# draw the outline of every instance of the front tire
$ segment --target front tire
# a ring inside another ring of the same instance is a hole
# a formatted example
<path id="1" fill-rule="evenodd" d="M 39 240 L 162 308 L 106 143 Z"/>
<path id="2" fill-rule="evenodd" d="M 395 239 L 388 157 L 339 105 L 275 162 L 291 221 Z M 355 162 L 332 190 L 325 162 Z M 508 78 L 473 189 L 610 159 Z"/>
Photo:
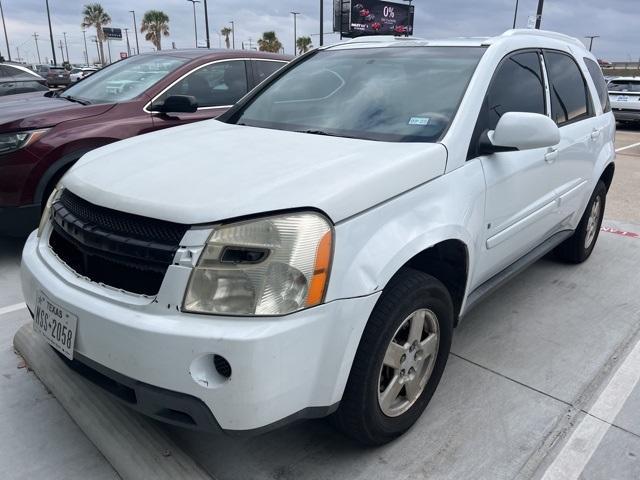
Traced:
<path id="1" fill-rule="evenodd" d="M 339 408 L 332 418 L 334 424 L 347 435 L 366 445 L 379 445 L 387 443 L 406 432 L 418 419 L 426 407 L 434 393 L 444 370 L 451 346 L 454 313 L 451 297 L 446 287 L 437 279 L 422 272 L 411 269 L 404 269 L 393 278 L 382 294 L 371 315 L 360 342 L 352 367 L 348 382 Z"/>
<path id="2" fill-rule="evenodd" d="M 556 256 L 563 261 L 576 264 L 581 263 L 589 258 L 596 244 L 603 219 L 605 210 L 607 189 L 605 183 L 599 180 L 579 224 L 573 235 L 556 248 Z"/>

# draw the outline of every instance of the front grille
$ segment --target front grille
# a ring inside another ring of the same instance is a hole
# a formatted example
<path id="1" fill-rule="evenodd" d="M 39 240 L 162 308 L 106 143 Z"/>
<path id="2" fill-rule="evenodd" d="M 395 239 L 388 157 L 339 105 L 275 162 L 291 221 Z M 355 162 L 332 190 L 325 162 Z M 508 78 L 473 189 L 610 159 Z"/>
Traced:
<path id="1" fill-rule="evenodd" d="M 49 242 L 52 249 L 69 267 L 79 274 L 99 283 L 138 294 L 153 295 L 158 293 L 165 274 L 175 255 L 180 241 L 188 229 L 188 225 L 172 223 L 122 212 L 91 204 L 66 189 L 52 208 L 53 229 Z"/>

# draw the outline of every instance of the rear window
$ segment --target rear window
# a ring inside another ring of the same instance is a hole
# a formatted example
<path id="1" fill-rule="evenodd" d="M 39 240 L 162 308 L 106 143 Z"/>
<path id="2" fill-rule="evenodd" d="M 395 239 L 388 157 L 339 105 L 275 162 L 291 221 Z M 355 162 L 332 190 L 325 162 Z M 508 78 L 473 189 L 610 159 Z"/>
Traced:
<path id="1" fill-rule="evenodd" d="M 607 84 L 603 76 L 600 66 L 594 61 L 588 58 L 584 58 L 584 60 L 590 75 L 596 87 L 601 104 L 604 112 L 609 112 L 611 109 L 607 87 Z"/>
<path id="2" fill-rule="evenodd" d="M 626 80 L 614 80 L 609 83 L 609 91 L 616 92 L 640 92 L 640 81 Z"/>

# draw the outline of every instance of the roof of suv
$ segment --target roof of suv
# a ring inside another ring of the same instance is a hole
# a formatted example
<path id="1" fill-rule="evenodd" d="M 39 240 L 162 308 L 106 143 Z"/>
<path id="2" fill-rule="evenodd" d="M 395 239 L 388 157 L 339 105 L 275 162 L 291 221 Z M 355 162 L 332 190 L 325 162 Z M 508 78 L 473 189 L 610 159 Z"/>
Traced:
<path id="1" fill-rule="evenodd" d="M 573 37 L 559 33 L 550 31 L 527 29 L 511 29 L 498 36 L 490 37 L 461 37 L 445 39 L 427 39 L 416 37 L 379 36 L 359 37 L 343 42 L 325 47 L 323 49 L 341 49 L 374 47 L 413 46 L 466 46 L 473 47 L 488 46 L 515 38 L 521 39 L 526 38 L 541 40 L 548 40 L 550 43 L 558 41 L 584 50 L 585 46 L 581 41 Z"/>

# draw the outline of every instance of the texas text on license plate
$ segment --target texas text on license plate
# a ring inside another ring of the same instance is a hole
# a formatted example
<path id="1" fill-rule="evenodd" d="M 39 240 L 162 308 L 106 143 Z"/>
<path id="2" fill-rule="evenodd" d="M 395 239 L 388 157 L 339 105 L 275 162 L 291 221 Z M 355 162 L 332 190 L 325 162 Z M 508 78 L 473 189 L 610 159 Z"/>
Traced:
<path id="1" fill-rule="evenodd" d="M 50 300 L 44 293 L 38 292 L 36 298 L 36 305 L 33 326 L 34 330 L 42 334 L 47 341 L 55 348 L 70 359 L 73 359 L 73 355 L 77 326 L 77 316 L 69 312 Z"/>

